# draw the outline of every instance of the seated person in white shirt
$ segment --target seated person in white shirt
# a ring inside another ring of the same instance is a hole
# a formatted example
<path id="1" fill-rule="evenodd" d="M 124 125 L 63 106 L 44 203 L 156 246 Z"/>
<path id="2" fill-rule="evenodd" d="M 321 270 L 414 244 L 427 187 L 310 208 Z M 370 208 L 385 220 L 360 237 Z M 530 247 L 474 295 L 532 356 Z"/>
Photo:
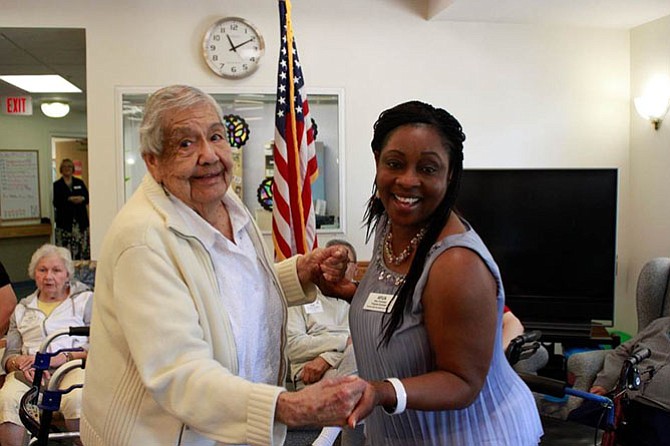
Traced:
<path id="1" fill-rule="evenodd" d="M 348 370 L 338 372 L 338 368 L 341 364 L 346 347 L 350 344 L 348 317 L 349 305 L 346 301 L 326 296 L 318 292 L 317 298 L 313 303 L 300 306 L 289 307 L 288 312 L 287 337 L 287 356 L 290 362 L 291 378 L 297 390 L 320 380 L 326 375 L 333 375 L 352 374 L 356 372 L 355 364 L 352 371 L 351 362 L 345 361 L 341 365 L 348 364 Z M 352 280 L 356 273 L 356 254 L 352 245 L 344 240 L 335 239 L 328 242 L 325 247 L 338 246 L 343 246 L 348 250 L 349 264 L 346 273 L 346 278 Z"/>
<path id="2" fill-rule="evenodd" d="M 345 376 L 358 373 L 350 337 L 348 319 L 349 305 L 346 301 L 326 296 L 317 291 L 317 299 L 311 304 L 289 307 L 287 329 L 287 354 L 290 364 L 292 380 L 297 390 L 316 382 L 325 377 Z M 342 246 L 346 248 L 349 262 L 345 275 L 347 279 L 353 280 L 357 270 L 357 259 L 355 250 L 349 242 L 335 238 L 327 243 L 325 247 Z M 312 446 L 329 446 L 333 444 L 342 429 L 338 427 L 325 427 Z M 343 446 L 355 446 L 365 444 L 361 425 L 357 430 L 345 429 L 341 441 Z"/>

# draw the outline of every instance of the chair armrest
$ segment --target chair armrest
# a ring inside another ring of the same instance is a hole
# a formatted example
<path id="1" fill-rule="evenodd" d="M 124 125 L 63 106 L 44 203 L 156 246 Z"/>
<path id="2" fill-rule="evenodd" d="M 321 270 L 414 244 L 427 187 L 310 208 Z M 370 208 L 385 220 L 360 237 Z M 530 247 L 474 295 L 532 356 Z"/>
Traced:
<path id="1" fill-rule="evenodd" d="M 541 369 L 547 365 L 549 358 L 549 354 L 547 350 L 544 346 L 540 345 L 537 351 L 535 351 L 532 355 L 525 359 L 520 360 L 520 361 L 513 365 L 515 371 L 524 373 L 537 374 L 537 371 Z"/>
<path id="2" fill-rule="evenodd" d="M 570 356 L 567 361 L 568 380 L 573 388 L 584 391 L 588 391 L 591 387 L 598 373 L 603 367 L 605 357 L 609 350 L 595 350 L 586 352 L 576 353 Z M 570 396 L 567 405 L 567 411 L 569 412 L 575 409 L 584 402 L 581 398 Z"/>

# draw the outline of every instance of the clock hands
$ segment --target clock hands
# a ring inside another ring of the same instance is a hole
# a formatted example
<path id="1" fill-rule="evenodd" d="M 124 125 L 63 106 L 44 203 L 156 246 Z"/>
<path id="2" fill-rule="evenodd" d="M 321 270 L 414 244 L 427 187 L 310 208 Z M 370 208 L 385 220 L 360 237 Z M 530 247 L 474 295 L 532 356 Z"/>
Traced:
<path id="1" fill-rule="evenodd" d="M 236 53 L 236 47 L 228 34 L 226 34 L 227 39 L 231 47 L 229 51 L 235 51 Z"/>
<path id="2" fill-rule="evenodd" d="M 230 45 L 231 43 L 231 49 L 230 47 L 229 51 L 233 51 L 237 52 L 237 48 L 238 48 L 254 40 L 253 38 L 248 39 L 248 40 L 241 43 L 237 45 L 234 45 L 232 41 L 228 35 L 226 33 L 226 37 L 228 38 Z"/>

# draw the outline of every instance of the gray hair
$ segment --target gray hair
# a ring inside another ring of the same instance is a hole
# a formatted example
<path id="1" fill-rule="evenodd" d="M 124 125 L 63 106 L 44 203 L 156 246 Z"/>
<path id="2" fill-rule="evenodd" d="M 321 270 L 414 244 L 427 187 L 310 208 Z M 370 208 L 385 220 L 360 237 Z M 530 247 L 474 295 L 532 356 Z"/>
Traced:
<path id="1" fill-rule="evenodd" d="M 354 259 L 353 259 L 355 263 L 357 260 L 357 254 L 352 244 L 345 240 L 341 239 L 331 239 L 326 243 L 326 247 L 337 246 L 341 245 L 346 247 L 350 250 L 353 255 Z"/>
<path id="2" fill-rule="evenodd" d="M 140 129 L 140 149 L 142 156 L 150 154 L 158 156 L 163 155 L 164 118 L 168 112 L 184 109 L 199 104 L 209 104 L 215 109 L 220 119 L 223 113 L 220 106 L 212 96 L 194 87 L 183 85 L 172 85 L 158 90 L 148 97 L 145 104 L 144 115 Z"/>
<path id="3" fill-rule="evenodd" d="M 55 255 L 61 258 L 68 272 L 69 277 L 72 278 L 74 274 L 74 267 L 70 251 L 66 248 L 57 246 L 52 244 L 44 244 L 33 253 L 28 268 L 29 277 L 34 280 L 35 278 L 35 271 L 40 260 L 48 256 Z"/>

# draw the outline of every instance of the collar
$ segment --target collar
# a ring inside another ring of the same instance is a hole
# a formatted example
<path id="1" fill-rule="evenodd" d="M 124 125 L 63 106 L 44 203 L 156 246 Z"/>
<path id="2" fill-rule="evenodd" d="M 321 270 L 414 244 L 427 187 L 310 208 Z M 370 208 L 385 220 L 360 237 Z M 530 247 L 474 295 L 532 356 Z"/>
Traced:
<path id="1" fill-rule="evenodd" d="M 187 226 L 192 234 L 200 240 L 209 251 L 218 240 L 226 243 L 230 243 L 224 236 L 197 213 L 174 195 L 169 194 L 168 198 Z M 232 227 L 235 240 L 239 240 L 242 232 L 246 230 L 247 226 L 250 222 L 249 216 L 237 201 L 235 200 L 227 193 L 223 198 L 222 201 L 228 212 Z"/>

